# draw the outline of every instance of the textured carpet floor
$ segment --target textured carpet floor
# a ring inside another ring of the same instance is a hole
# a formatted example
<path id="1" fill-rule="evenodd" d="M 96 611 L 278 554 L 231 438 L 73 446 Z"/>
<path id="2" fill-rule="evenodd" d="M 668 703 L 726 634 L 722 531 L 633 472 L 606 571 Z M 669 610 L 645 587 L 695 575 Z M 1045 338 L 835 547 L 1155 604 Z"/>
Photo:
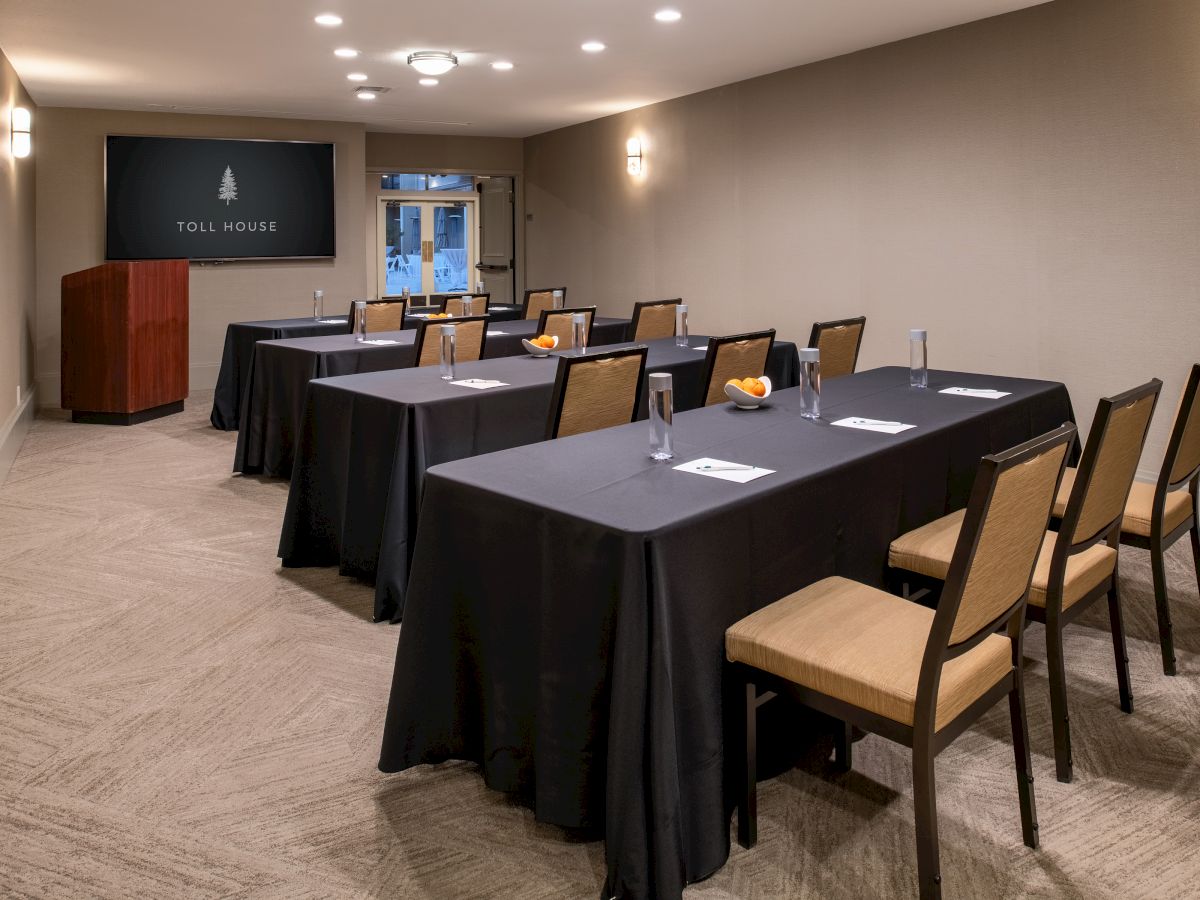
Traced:
<path id="1" fill-rule="evenodd" d="M 372 591 L 329 570 L 280 570 L 274 554 L 286 496 L 285 483 L 230 476 L 235 437 L 207 426 L 208 395 L 196 394 L 182 415 L 130 428 L 73 425 L 58 416 L 38 419 L 0 493 L 0 894 L 39 897 L 259 897 L 596 898 L 603 880 L 603 847 L 537 824 L 527 810 L 484 788 L 473 766 L 457 763 L 384 777 L 375 766 L 398 630 L 369 622 Z M 1077 783 L 1060 786 L 1053 777 L 1042 630 L 1030 631 L 1028 689 L 1043 848 L 1033 853 L 1021 845 L 1006 709 L 999 707 L 938 759 L 943 872 L 947 897 L 1200 897 L 1200 607 L 1188 549 L 1181 544 L 1170 559 L 1181 674 L 1172 680 L 1161 675 L 1146 555 L 1121 551 L 1136 714 L 1119 713 L 1105 618 L 1094 612 L 1067 640 Z M 839 777 L 819 762 L 761 785 L 760 845 L 749 853 L 735 846 L 726 868 L 686 892 L 688 898 L 893 897 L 915 890 L 910 774 L 903 749 L 870 736 L 856 747 L 854 773 Z"/>

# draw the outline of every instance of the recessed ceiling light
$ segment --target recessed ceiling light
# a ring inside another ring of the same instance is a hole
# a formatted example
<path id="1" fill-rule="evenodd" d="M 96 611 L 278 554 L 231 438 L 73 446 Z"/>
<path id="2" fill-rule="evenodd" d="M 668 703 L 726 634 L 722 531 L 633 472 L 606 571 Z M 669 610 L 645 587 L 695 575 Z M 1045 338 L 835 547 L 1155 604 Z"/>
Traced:
<path id="1" fill-rule="evenodd" d="M 359 55 L 360 51 L 352 48 L 337 48 L 334 52 L 337 57 L 344 58 L 354 58 Z"/>
<path id="2" fill-rule="evenodd" d="M 410 53 L 406 62 L 417 71 L 426 76 L 438 76 L 446 73 L 458 65 L 458 59 L 454 54 L 447 51 L 439 51 L 428 50 Z"/>
<path id="3" fill-rule="evenodd" d="M 419 79 L 419 84 L 423 86 L 435 86 L 439 84 L 439 79 L 430 77 L 426 77 Z"/>
<path id="4" fill-rule="evenodd" d="M 379 95 L 388 92 L 389 88 L 376 86 L 365 86 L 355 89 L 355 94 L 359 99 L 366 100 L 374 100 Z"/>
<path id="5" fill-rule="evenodd" d="M 377 92 L 364 89 L 356 92 L 357 99 L 372 101 L 376 99 Z"/>
<path id="6" fill-rule="evenodd" d="M 491 64 L 493 69 L 501 71 L 507 71 L 514 68 L 514 63 L 507 61 L 496 61 Z"/>
<path id="7" fill-rule="evenodd" d="M 369 78 L 367 74 L 359 72 L 353 72 L 355 73 L 350 73 L 346 76 L 348 80 L 359 82 L 365 81 Z"/>
<path id="8" fill-rule="evenodd" d="M 314 21 L 318 24 L 327 27 L 333 27 L 340 26 L 343 22 L 342 18 L 336 14 L 328 13 L 315 16 Z"/>
<path id="9" fill-rule="evenodd" d="M 587 41 L 581 45 L 581 49 L 586 52 L 593 53 L 601 52 L 606 49 L 606 45 L 604 43 L 597 41 Z"/>
<path id="10" fill-rule="evenodd" d="M 677 22 L 682 18 L 682 14 L 677 10 L 669 8 L 665 8 L 658 11 L 654 14 L 654 18 L 660 22 Z"/>

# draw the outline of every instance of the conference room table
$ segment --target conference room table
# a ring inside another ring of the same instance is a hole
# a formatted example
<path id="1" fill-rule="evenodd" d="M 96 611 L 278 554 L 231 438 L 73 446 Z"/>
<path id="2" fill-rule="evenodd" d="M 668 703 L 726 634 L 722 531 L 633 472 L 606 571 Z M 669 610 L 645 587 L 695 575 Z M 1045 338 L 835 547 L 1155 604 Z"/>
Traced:
<path id="1" fill-rule="evenodd" d="M 310 317 L 230 323 L 227 329 L 210 418 L 213 427 L 227 432 L 239 428 L 241 403 L 256 342 L 263 341 L 350 333 L 350 323 L 348 314 L 324 316 L 318 319 Z M 520 319 L 523 314 L 523 306 L 496 304 L 489 308 L 489 314 L 495 322 Z M 411 308 L 412 316 L 406 316 L 405 328 L 415 327 L 421 316 L 438 311 L 438 306 L 419 306 Z"/>
<path id="2" fill-rule="evenodd" d="M 430 368 L 314 380 L 309 386 L 278 554 L 286 567 L 338 565 L 341 573 L 375 582 L 375 621 L 396 617 L 402 613 L 425 473 L 432 465 L 544 440 L 558 360 L 556 353 L 544 358 L 523 356 L 459 365 L 458 376 L 502 381 L 504 386 L 478 390 L 446 383 Z M 687 347 L 677 346 L 674 338 L 647 341 L 647 372 L 667 372 L 673 375 L 675 409 L 690 409 L 699 405 L 707 336 L 692 336 Z M 799 364 L 795 344 L 776 340 L 765 371 L 775 385 L 797 385 Z M 488 536 L 490 542 L 509 544 L 522 536 L 503 528 Z M 604 351 L 635 344 L 623 343 L 595 349 Z M 445 540 L 458 540 L 453 529 L 445 534 Z M 646 409 L 646 390 L 643 384 L 642 416 Z"/>
<path id="3" fill-rule="evenodd" d="M 308 382 L 312 379 L 406 368 L 415 365 L 417 331 L 411 328 L 400 331 L 369 333 L 363 342 L 348 334 L 258 342 L 255 348 L 245 382 L 233 471 L 245 474 L 260 474 L 276 477 L 290 477 Z M 484 347 L 484 360 L 526 354 L 522 341 L 535 335 L 537 321 L 525 320 L 489 324 Z M 591 334 L 593 345 L 610 344 L 625 339 L 630 319 L 596 317 Z M 453 318 L 436 321 L 452 325 Z"/>
<path id="4" fill-rule="evenodd" d="M 889 542 L 900 534 L 965 505 L 982 455 L 1008 448 L 1073 419 L 1067 389 L 1059 383 L 934 370 L 927 390 L 909 388 L 907 368 L 882 368 L 826 382 L 820 421 L 799 416 L 799 390 L 781 390 L 752 412 L 724 404 L 675 416 L 675 459 L 659 463 L 648 458 L 648 425 L 640 423 L 442 464 L 426 472 L 420 520 L 399 641 L 379 766 L 386 773 L 453 758 L 476 761 L 489 788 L 519 794 L 543 823 L 602 831 L 606 842 L 606 898 L 679 898 L 684 886 L 716 872 L 728 858 L 730 816 L 738 795 L 740 726 L 730 684 L 724 681 L 724 631 L 737 620 L 811 583 L 833 574 L 884 587 Z M 745 484 L 681 471 L 674 467 L 705 458 L 774 470 Z M 854 416 L 915 425 L 895 435 L 832 424 Z M 781 721 L 761 716 L 758 747 L 779 747 Z M 951 386 L 1008 391 L 998 400 L 940 393 Z"/>

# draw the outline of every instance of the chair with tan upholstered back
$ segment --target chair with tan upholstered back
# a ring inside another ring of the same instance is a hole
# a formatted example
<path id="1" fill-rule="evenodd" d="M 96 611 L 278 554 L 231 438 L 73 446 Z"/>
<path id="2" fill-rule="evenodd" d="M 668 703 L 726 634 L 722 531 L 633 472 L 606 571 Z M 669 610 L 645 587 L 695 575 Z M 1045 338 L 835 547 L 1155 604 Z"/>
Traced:
<path id="1" fill-rule="evenodd" d="M 388 300 L 386 301 L 371 301 L 366 304 L 366 332 L 394 331 L 403 329 L 406 304 L 404 300 Z"/>
<path id="2" fill-rule="evenodd" d="M 709 338 L 701 383 L 700 406 L 713 405 L 727 400 L 723 386 L 732 378 L 760 377 L 764 374 L 775 336 L 774 328 L 766 331 L 721 337 Z"/>
<path id="3" fill-rule="evenodd" d="M 489 318 L 484 316 L 451 318 L 447 319 L 422 320 L 418 326 L 418 332 L 415 343 L 416 349 L 415 366 L 431 366 L 440 364 L 440 348 L 441 326 L 451 324 L 455 326 L 455 358 L 457 363 L 476 361 L 481 359 L 483 355 Z"/>
<path id="4" fill-rule="evenodd" d="M 1121 524 L 1120 543 L 1149 551 L 1164 674 L 1176 675 L 1176 660 L 1166 580 L 1165 551 L 1185 534 L 1190 534 L 1194 569 L 1200 587 L 1200 533 L 1198 529 L 1197 500 L 1200 495 L 1200 365 L 1193 365 L 1178 408 L 1161 469 L 1156 484 L 1134 481 L 1127 500 Z M 1057 516 L 1063 516 L 1076 470 L 1067 469 L 1054 511 Z"/>
<path id="5" fill-rule="evenodd" d="M 673 337 L 676 333 L 676 307 L 683 303 L 681 298 L 664 300 L 636 302 L 628 333 L 630 341 L 645 341 Z"/>
<path id="6" fill-rule="evenodd" d="M 585 313 L 587 322 L 587 344 L 591 347 L 591 336 L 596 310 L 595 306 L 556 310 L 543 310 L 539 318 L 536 335 L 550 335 L 559 339 L 555 350 L 573 349 L 573 314 L 578 313 Z"/>
<path id="7" fill-rule="evenodd" d="M 1078 469 L 1071 487 L 1058 532 L 1046 532 L 1033 578 L 1027 612 L 1028 618 L 1045 624 L 1057 778 L 1065 783 L 1073 778 L 1062 631 L 1100 598 L 1107 598 L 1113 642 L 1121 710 L 1133 712 L 1127 655 L 1121 610 L 1117 566 L 1120 523 L 1161 385 L 1157 378 L 1142 386 L 1100 401 Z M 888 559 L 892 567 L 921 576 L 909 584 L 943 581 L 963 519 L 962 511 L 941 518 L 893 540 Z"/>
<path id="8" fill-rule="evenodd" d="M 558 356 L 558 366 L 547 426 L 547 439 L 554 439 L 629 423 L 635 418 L 646 364 L 647 348 L 640 346 L 578 356 Z"/>
<path id="9" fill-rule="evenodd" d="M 566 303 L 566 287 L 558 288 L 530 289 L 525 290 L 523 307 L 524 311 L 523 318 L 527 320 L 539 318 L 541 312 L 546 309 L 553 309 L 553 292 L 557 290 L 562 292 L 563 307 Z"/>
<path id="10" fill-rule="evenodd" d="M 1007 695 L 1024 841 L 1032 849 L 1039 845 L 1023 688 L 1023 619 L 1031 579 L 1061 471 L 1076 428 L 1068 424 L 1013 449 L 982 459 L 953 551 L 940 606 L 934 611 L 880 590 L 838 576 L 826 578 L 748 615 L 725 631 L 725 648 L 734 683 L 742 685 L 745 780 L 738 807 L 738 841 L 747 848 L 756 842 L 756 708 L 783 692 L 840 721 L 834 757 L 843 770 L 851 767 L 851 730 L 855 726 L 911 748 L 920 897 L 941 897 L 934 757 Z"/>
<path id="11" fill-rule="evenodd" d="M 854 373 L 865 327 L 866 317 L 859 317 L 843 320 L 814 323 L 808 346 L 820 350 L 820 367 L 822 379 L 834 378 Z"/>
<path id="12" fill-rule="evenodd" d="M 465 294 L 460 296 L 443 298 L 440 312 L 447 312 L 456 317 L 463 316 L 487 315 L 490 305 L 490 293 L 482 294 Z"/>

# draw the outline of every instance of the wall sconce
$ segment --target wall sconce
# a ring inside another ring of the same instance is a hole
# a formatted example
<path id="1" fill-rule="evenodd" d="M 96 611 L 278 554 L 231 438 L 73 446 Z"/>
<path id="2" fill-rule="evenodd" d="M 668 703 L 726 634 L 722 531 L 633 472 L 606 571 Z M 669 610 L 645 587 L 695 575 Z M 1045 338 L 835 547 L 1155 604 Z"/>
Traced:
<path id="1" fill-rule="evenodd" d="M 11 111 L 11 147 L 12 155 L 16 158 L 24 158 L 29 156 L 32 150 L 31 133 L 31 113 L 27 108 L 15 107 Z"/>
<path id="2" fill-rule="evenodd" d="M 631 175 L 637 176 L 641 175 L 643 170 L 642 149 L 641 143 L 638 138 L 634 137 L 628 139 L 626 144 L 627 162 L 627 172 Z"/>

